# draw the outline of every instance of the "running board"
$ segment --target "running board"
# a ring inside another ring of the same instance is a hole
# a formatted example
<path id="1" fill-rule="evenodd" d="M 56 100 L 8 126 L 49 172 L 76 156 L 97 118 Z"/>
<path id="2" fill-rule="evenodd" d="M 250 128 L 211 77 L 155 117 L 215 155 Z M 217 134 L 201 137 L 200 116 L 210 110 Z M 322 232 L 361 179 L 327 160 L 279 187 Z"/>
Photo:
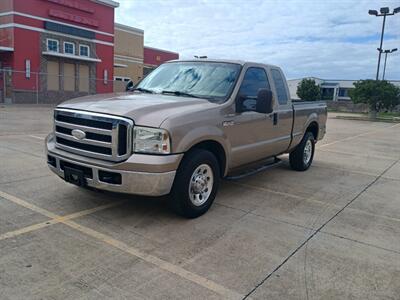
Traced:
<path id="1" fill-rule="evenodd" d="M 225 177 L 224 179 L 232 181 L 234 180 L 238 180 L 258 173 L 278 166 L 283 163 L 283 161 L 275 157 L 274 161 L 270 163 L 259 166 L 260 167 L 250 169 L 242 173 L 237 175 L 229 176 Z"/>

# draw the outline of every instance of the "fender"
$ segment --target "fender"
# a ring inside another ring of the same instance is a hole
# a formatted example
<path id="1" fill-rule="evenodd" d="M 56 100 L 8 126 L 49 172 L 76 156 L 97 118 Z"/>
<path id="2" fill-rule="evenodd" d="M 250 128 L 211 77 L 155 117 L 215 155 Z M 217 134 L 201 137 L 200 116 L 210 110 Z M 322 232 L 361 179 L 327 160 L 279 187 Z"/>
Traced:
<path id="1" fill-rule="evenodd" d="M 174 152 L 179 153 L 183 153 L 188 151 L 194 146 L 202 142 L 211 141 L 216 142 L 221 145 L 225 153 L 226 161 L 224 173 L 226 173 L 229 164 L 230 158 L 230 153 L 229 149 L 231 149 L 231 145 L 229 141 L 224 133 L 220 128 L 213 126 L 209 126 L 205 126 L 197 127 L 192 129 L 185 133 L 185 135 L 180 139 L 178 144 L 174 146 Z"/>
<path id="2" fill-rule="evenodd" d="M 311 113 L 307 119 L 303 128 L 303 137 L 304 135 L 306 131 L 306 130 L 312 122 L 316 122 L 318 125 L 319 127 L 319 123 L 318 114 L 316 112 L 312 112 L 314 113 Z"/>

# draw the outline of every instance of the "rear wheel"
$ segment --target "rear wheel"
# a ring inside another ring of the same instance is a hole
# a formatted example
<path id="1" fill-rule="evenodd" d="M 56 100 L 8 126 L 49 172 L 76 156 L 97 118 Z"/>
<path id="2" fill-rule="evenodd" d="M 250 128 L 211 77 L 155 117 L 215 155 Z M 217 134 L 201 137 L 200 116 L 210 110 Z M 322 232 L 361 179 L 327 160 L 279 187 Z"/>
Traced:
<path id="1" fill-rule="evenodd" d="M 315 149 L 315 140 L 313 134 L 307 131 L 302 140 L 298 146 L 290 153 L 289 158 L 291 168 L 298 171 L 304 171 L 308 169 L 311 165 L 313 160 Z"/>
<path id="2" fill-rule="evenodd" d="M 198 149 L 194 149 L 186 154 L 177 172 L 170 196 L 170 204 L 174 211 L 183 216 L 189 218 L 195 218 L 205 213 L 210 207 L 215 199 L 219 184 L 220 175 L 220 171 L 217 159 L 212 153 L 206 150 Z"/>

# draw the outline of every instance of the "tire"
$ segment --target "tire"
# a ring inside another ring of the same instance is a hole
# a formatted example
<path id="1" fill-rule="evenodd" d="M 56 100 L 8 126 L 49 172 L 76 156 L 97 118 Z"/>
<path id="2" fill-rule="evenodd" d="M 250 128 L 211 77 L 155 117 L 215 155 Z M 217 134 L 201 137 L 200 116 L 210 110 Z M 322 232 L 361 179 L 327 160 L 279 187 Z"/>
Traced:
<path id="1" fill-rule="evenodd" d="M 290 165 L 293 170 L 300 171 L 306 171 L 311 165 L 313 160 L 315 149 L 315 140 L 313 134 L 310 132 L 306 132 L 306 133 L 298 146 L 290 153 L 289 157 Z"/>
<path id="2" fill-rule="evenodd" d="M 216 158 L 210 151 L 199 149 L 194 149 L 187 153 L 184 157 L 178 169 L 170 195 L 169 203 L 172 209 L 178 214 L 187 218 L 195 218 L 204 214 L 211 206 L 216 196 L 219 185 L 220 177 L 220 168 Z"/>

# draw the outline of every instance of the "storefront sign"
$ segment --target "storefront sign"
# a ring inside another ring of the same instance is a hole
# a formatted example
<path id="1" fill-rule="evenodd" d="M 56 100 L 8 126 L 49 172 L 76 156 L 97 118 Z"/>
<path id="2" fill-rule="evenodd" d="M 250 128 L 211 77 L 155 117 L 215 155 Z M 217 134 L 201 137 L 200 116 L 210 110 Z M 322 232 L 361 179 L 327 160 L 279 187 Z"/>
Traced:
<path id="1" fill-rule="evenodd" d="M 77 36 L 90 39 L 94 39 L 95 37 L 95 33 L 91 31 L 87 30 L 85 30 L 69 26 L 51 22 L 47 21 L 45 21 L 44 27 L 48 30 L 62 33 L 70 35 Z"/>
<path id="2" fill-rule="evenodd" d="M 89 13 L 94 13 L 94 9 L 91 8 L 78 2 L 79 1 L 69 0 L 46 0 L 49 2 L 55 3 L 60 5 L 83 11 Z"/>
<path id="3" fill-rule="evenodd" d="M 78 23 L 90 26 L 97 27 L 99 26 L 99 22 L 96 20 L 89 18 L 77 15 L 75 15 L 58 10 L 53 9 L 49 9 L 49 14 L 50 16 Z"/>

